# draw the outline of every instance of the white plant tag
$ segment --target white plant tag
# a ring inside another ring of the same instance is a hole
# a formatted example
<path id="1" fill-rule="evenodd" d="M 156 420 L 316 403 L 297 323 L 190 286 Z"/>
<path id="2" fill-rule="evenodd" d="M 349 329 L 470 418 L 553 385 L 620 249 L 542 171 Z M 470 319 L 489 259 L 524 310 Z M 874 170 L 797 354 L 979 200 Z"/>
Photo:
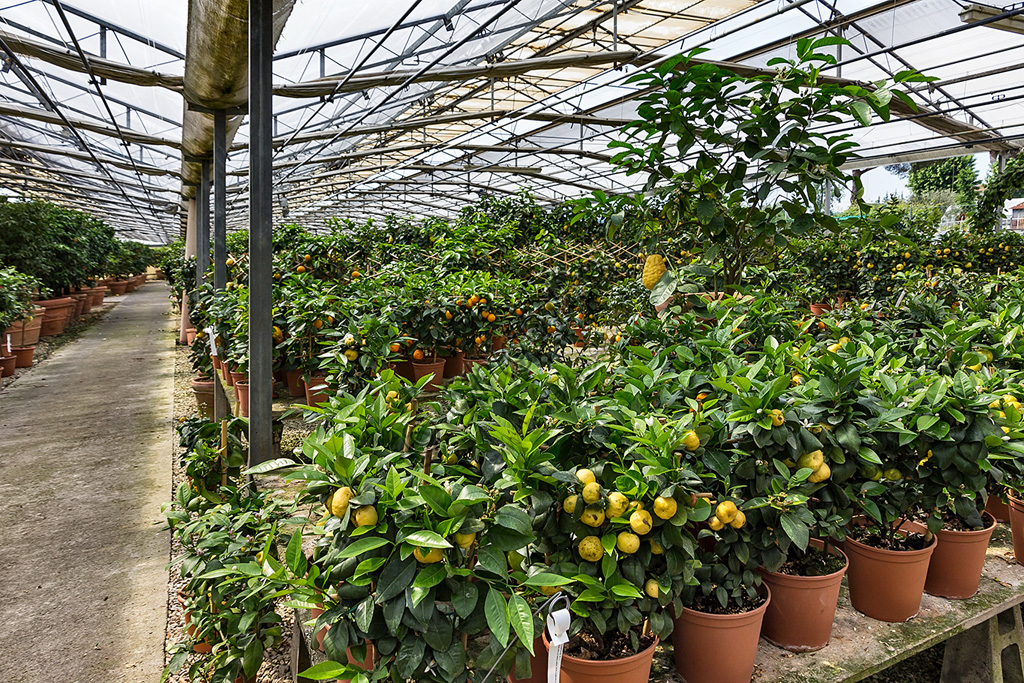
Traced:
<path id="1" fill-rule="evenodd" d="M 547 618 L 547 627 L 549 638 L 548 667 L 547 679 L 548 683 L 560 683 L 560 668 L 564 647 L 568 640 L 567 631 L 570 624 L 570 612 L 566 609 L 561 609 L 550 614 Z"/>
<path id="2" fill-rule="evenodd" d="M 11 335 L 7 333 L 6 337 L 7 347 L 7 351 L 8 355 L 11 355 L 12 353 Z"/>
<path id="3" fill-rule="evenodd" d="M 214 328 L 210 327 L 206 327 L 205 331 L 209 340 L 211 356 L 218 357 L 217 346 L 215 342 Z"/>

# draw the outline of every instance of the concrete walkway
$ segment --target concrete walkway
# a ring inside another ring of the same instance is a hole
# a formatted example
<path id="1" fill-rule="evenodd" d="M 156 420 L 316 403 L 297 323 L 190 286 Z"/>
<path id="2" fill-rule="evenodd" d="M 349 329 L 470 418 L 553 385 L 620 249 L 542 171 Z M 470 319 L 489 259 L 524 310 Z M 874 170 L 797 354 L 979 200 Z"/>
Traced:
<path id="1" fill-rule="evenodd" d="M 165 282 L 150 283 L 126 296 L 97 324 L 0 394 L 0 682 L 126 683 L 158 681 L 163 662 L 169 536 L 161 530 L 160 503 L 170 498 L 174 348 Z"/>

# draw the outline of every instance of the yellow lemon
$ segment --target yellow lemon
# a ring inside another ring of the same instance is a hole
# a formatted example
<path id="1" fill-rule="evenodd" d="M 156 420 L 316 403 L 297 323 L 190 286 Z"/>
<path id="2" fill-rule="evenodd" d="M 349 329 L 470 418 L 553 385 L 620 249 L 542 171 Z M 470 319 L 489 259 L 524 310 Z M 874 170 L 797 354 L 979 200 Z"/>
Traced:
<path id="1" fill-rule="evenodd" d="M 673 498 L 660 496 L 655 499 L 653 507 L 654 513 L 660 518 L 665 520 L 670 519 L 676 514 L 677 508 L 677 503 Z"/>
<path id="2" fill-rule="evenodd" d="M 589 469 L 584 468 L 577 471 L 576 474 L 577 479 L 581 483 L 585 485 L 592 483 L 596 481 L 596 477 L 593 472 Z"/>
<path id="3" fill-rule="evenodd" d="M 659 555 L 664 553 L 663 547 L 653 539 L 649 541 L 651 548 L 651 553 L 655 555 Z"/>
<path id="4" fill-rule="evenodd" d="M 574 514 L 576 507 L 578 498 L 576 495 L 572 495 L 563 500 L 563 509 L 566 513 L 570 514 Z"/>
<path id="5" fill-rule="evenodd" d="M 823 463 L 808 477 L 808 481 L 812 483 L 818 483 L 827 479 L 830 477 L 831 473 L 830 467 L 827 463 Z"/>
<path id="6" fill-rule="evenodd" d="M 336 489 L 327 500 L 326 505 L 331 514 L 337 517 L 343 517 L 348 507 L 349 502 L 353 495 L 350 487 L 346 486 Z"/>
<path id="7" fill-rule="evenodd" d="M 596 536 L 587 536 L 579 543 L 578 550 L 581 558 L 587 561 L 593 562 L 597 562 L 603 557 L 604 551 L 600 539 Z"/>
<path id="8" fill-rule="evenodd" d="M 824 461 L 824 457 L 821 450 L 816 450 L 811 452 L 803 454 L 797 461 L 798 468 L 805 468 L 813 470 L 817 470 L 821 466 Z"/>
<path id="9" fill-rule="evenodd" d="M 472 545 L 476 538 L 476 532 L 466 533 L 468 534 L 458 533 L 455 534 L 454 539 L 457 546 L 463 549 L 467 549 Z"/>
<path id="10" fill-rule="evenodd" d="M 550 597 L 561 591 L 561 588 L 557 586 L 543 586 L 539 588 L 543 594 Z"/>
<path id="11" fill-rule="evenodd" d="M 432 564 L 440 562 L 443 558 L 443 553 L 441 549 L 437 548 L 424 549 L 416 546 L 413 551 L 413 556 L 420 562 L 424 564 Z"/>
<path id="12" fill-rule="evenodd" d="M 627 531 L 623 531 L 618 534 L 616 541 L 616 547 L 622 552 L 628 554 L 634 554 L 639 548 L 640 541 L 638 536 Z"/>
<path id="13" fill-rule="evenodd" d="M 736 516 L 738 512 L 738 509 L 735 503 L 731 501 L 722 501 L 716 508 L 714 516 L 724 524 L 730 523 Z"/>
<path id="14" fill-rule="evenodd" d="M 683 438 L 682 441 L 683 446 L 689 451 L 694 451 L 700 448 L 701 444 L 700 440 L 696 433 L 691 430 L 686 433 Z"/>
<path id="15" fill-rule="evenodd" d="M 646 258 L 643 268 L 642 283 L 644 287 L 650 290 L 654 287 L 664 274 L 666 270 L 664 259 L 661 255 L 652 254 Z"/>
<path id="16" fill-rule="evenodd" d="M 375 526 L 378 522 L 379 518 L 378 513 L 374 506 L 363 506 L 356 509 L 353 515 L 353 519 L 357 527 L 368 526 Z"/>
<path id="17" fill-rule="evenodd" d="M 730 526 L 736 529 L 742 528 L 745 524 L 745 514 L 741 511 L 737 511 L 736 515 L 730 523 L 729 521 Z"/>
<path id="18" fill-rule="evenodd" d="M 357 359 L 359 355 L 357 351 L 353 349 L 349 349 L 344 352 L 345 357 L 351 362 Z"/>
<path id="19" fill-rule="evenodd" d="M 771 412 L 771 416 L 772 426 L 777 427 L 782 426 L 785 422 L 785 417 L 783 411 L 779 409 L 773 409 Z"/>
<path id="20" fill-rule="evenodd" d="M 592 527 L 599 527 L 605 522 L 605 512 L 599 508 L 592 506 L 588 506 L 583 512 L 581 516 L 581 521 L 586 525 Z"/>
<path id="21" fill-rule="evenodd" d="M 638 534 L 647 534 L 653 527 L 653 521 L 650 513 L 645 510 L 637 510 L 631 514 L 629 520 L 631 529 Z"/>
<path id="22" fill-rule="evenodd" d="M 608 518 L 617 518 L 622 516 L 625 512 L 629 504 L 628 498 L 623 494 L 617 491 L 609 494 L 607 499 L 606 514 Z"/>
<path id="23" fill-rule="evenodd" d="M 650 579 L 646 581 L 644 589 L 646 594 L 650 597 L 656 599 L 659 597 L 660 589 L 658 582 L 654 579 Z"/>
<path id="24" fill-rule="evenodd" d="M 515 571 L 521 569 L 524 558 L 524 556 L 517 552 L 513 551 L 509 551 L 506 556 L 510 567 Z"/>
<path id="25" fill-rule="evenodd" d="M 897 481 L 902 479 L 902 473 L 896 468 L 891 468 L 884 471 L 883 475 L 887 480 L 892 481 Z"/>
<path id="26" fill-rule="evenodd" d="M 583 489 L 582 495 L 584 502 L 589 504 L 598 501 L 601 497 L 600 490 L 600 486 L 595 480 L 585 485 Z"/>
<path id="27" fill-rule="evenodd" d="M 724 526 L 724 524 L 717 516 L 713 516 L 709 521 L 709 526 L 712 530 L 716 531 L 721 530 Z"/>

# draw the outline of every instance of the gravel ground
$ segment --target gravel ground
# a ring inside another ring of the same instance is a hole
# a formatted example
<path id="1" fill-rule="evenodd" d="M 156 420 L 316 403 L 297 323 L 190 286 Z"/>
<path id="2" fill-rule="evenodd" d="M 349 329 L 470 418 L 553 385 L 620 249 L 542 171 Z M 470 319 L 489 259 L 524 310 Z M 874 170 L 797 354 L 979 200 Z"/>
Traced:
<path id="1" fill-rule="evenodd" d="M 257 675 L 257 683 L 291 683 L 290 652 L 291 625 L 294 619 L 293 610 L 279 607 L 278 611 L 284 621 L 282 625 L 284 637 L 279 646 L 265 653 L 263 663 Z M 191 374 L 187 347 L 178 346 L 176 350 L 174 394 L 174 416 L 176 420 L 192 415 L 196 410 L 195 398 L 190 386 Z M 167 594 L 167 611 L 168 617 L 165 642 L 165 650 L 182 638 L 183 626 L 182 610 L 176 599 L 177 592 L 184 584 L 176 567 L 171 567 Z M 179 465 L 180 449 L 175 438 L 173 461 L 173 483 L 168 495 L 172 498 L 179 483 L 184 480 L 184 474 Z M 186 664 L 180 674 L 169 676 L 169 683 L 184 683 L 188 681 Z M 173 540 L 170 555 L 171 560 L 181 551 L 178 544 Z M 165 655 L 165 662 L 170 658 Z"/>
<path id="2" fill-rule="evenodd" d="M 106 300 L 101 306 L 93 308 L 89 313 L 70 323 L 62 334 L 43 337 L 42 336 L 36 346 L 32 367 L 16 369 L 15 374 L 9 377 L 0 378 L 0 391 L 16 381 L 23 375 L 50 356 L 60 348 L 75 340 L 87 329 L 92 325 L 103 318 L 108 312 L 116 306 L 116 301 Z"/>

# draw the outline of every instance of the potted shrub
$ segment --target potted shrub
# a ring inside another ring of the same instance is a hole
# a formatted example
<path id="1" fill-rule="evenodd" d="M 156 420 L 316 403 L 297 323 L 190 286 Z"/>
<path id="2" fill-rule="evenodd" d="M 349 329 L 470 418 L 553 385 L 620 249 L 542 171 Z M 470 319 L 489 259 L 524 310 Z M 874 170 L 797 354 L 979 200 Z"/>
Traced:
<path id="1" fill-rule="evenodd" d="M 2 335 L 0 342 L 4 352 L 10 351 L 5 347 L 9 337 L 11 347 L 33 347 L 38 341 L 45 309 L 34 307 L 31 300 L 41 285 L 38 279 L 21 273 L 12 267 L 0 268 L 0 331 Z"/>

